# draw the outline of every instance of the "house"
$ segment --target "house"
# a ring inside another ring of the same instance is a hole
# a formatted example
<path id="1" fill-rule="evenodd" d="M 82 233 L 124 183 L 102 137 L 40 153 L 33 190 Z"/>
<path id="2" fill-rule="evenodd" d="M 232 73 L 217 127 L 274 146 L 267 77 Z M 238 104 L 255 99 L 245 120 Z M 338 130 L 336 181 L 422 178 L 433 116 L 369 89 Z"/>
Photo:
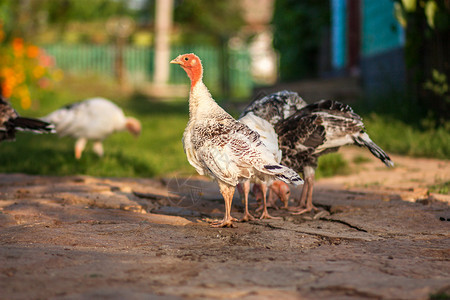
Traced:
<path id="1" fill-rule="evenodd" d="M 332 75 L 337 76 L 354 76 L 360 78 L 365 93 L 378 94 L 404 90 L 406 83 L 406 76 L 403 50 L 405 41 L 404 30 L 396 19 L 394 13 L 394 0 L 330 0 L 331 14 L 331 57 Z"/>

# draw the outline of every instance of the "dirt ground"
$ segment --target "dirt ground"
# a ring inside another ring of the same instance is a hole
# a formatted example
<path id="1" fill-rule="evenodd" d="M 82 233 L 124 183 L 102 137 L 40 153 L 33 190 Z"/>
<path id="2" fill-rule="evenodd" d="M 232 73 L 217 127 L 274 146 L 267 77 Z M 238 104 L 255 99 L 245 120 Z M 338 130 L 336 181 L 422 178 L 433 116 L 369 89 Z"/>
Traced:
<path id="1" fill-rule="evenodd" d="M 289 299 L 427 299 L 440 296 L 444 299 L 450 295 L 450 196 L 430 193 L 426 187 L 450 179 L 450 161 L 392 156 L 397 166 L 388 170 L 366 151 L 350 148 L 341 152 L 352 162 L 354 157 L 366 156 L 370 161 L 351 165 L 353 174 L 318 180 L 313 200 L 323 211 L 316 215 L 294 216 L 283 210 L 270 210 L 271 215 L 282 216 L 283 220 L 261 220 L 237 224 L 238 228 L 224 229 L 210 228 L 207 221 L 223 216 L 224 205 L 215 183 L 199 178 L 178 176 L 161 180 L 96 178 L 84 176 L 64 177 L 47 177 L 18 174 L 0 174 L 0 299 Z M 236 218 L 242 216 L 242 205 L 236 194 L 232 213 Z"/>

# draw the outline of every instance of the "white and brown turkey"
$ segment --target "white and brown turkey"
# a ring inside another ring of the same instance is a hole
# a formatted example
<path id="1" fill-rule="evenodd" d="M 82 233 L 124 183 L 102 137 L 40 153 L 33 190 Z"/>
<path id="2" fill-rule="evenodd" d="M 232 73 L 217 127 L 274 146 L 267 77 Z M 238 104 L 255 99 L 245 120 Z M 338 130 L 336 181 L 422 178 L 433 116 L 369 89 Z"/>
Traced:
<path id="1" fill-rule="evenodd" d="M 201 175 L 209 175 L 218 182 L 219 188 L 225 202 L 225 214 L 223 220 L 213 223 L 212 227 L 232 227 L 235 220 L 231 215 L 231 205 L 236 185 L 241 181 L 251 179 L 266 183 L 277 179 L 297 185 L 303 182 L 296 172 L 277 163 L 273 155 L 262 142 L 258 133 L 252 130 L 246 125 L 236 120 L 216 103 L 202 80 L 203 70 L 199 57 L 191 53 L 177 56 L 171 63 L 178 64 L 184 69 L 191 81 L 189 100 L 189 120 L 183 135 L 183 146 L 189 162 L 197 171 Z"/>

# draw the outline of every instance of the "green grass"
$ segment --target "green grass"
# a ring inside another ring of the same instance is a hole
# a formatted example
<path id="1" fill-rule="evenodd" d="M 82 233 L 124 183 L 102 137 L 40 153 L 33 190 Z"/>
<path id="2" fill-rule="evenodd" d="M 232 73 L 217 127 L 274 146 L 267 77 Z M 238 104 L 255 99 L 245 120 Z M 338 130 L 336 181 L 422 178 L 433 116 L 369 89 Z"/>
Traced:
<path id="1" fill-rule="evenodd" d="M 450 194 L 450 181 L 443 181 L 445 182 L 438 183 L 429 187 L 429 191 L 432 192 L 442 194 Z"/>
<path id="2" fill-rule="evenodd" d="M 430 295 L 429 299 L 432 300 L 446 300 L 450 299 L 450 294 L 445 292 L 441 292 L 443 293 L 438 293 Z"/>
<path id="3" fill-rule="evenodd" d="M 427 128 L 420 128 L 419 126 L 411 125 L 403 121 L 394 118 L 390 116 L 384 116 L 373 113 L 364 118 L 364 123 L 369 134 L 373 141 L 387 152 L 419 157 L 430 157 L 444 159 L 450 159 L 450 121 L 438 127 L 430 126 L 422 126 Z"/>
<path id="4" fill-rule="evenodd" d="M 368 162 L 372 161 L 371 160 L 365 156 L 361 155 L 358 155 L 354 157 L 352 161 L 354 162 L 352 163 L 359 164 L 357 165 L 362 164 Z"/>
<path id="5" fill-rule="evenodd" d="M 367 130 L 372 140 L 386 151 L 392 153 L 420 157 L 426 157 L 444 159 L 450 159 L 450 120 L 435 117 L 436 113 L 427 108 L 422 106 L 414 100 L 414 97 L 405 93 L 388 93 L 383 96 L 372 96 L 368 95 L 353 105 L 354 111 L 362 116 Z"/>
<path id="6" fill-rule="evenodd" d="M 74 140 L 70 138 L 59 138 L 55 135 L 36 135 L 29 133 L 18 133 L 15 142 L 5 142 L 0 144 L 0 172 L 8 173 L 17 172 L 32 174 L 59 175 L 65 175 L 84 174 L 96 176 L 129 177 L 147 177 L 160 176 L 175 172 L 196 172 L 188 163 L 182 148 L 181 138 L 188 119 L 188 104 L 186 100 L 179 100 L 171 102 L 157 102 L 140 95 L 126 96 L 116 92 L 115 98 L 109 94 L 114 94 L 114 87 L 100 85 L 101 89 L 95 90 L 72 87 L 72 91 L 60 88 L 56 92 L 48 93 L 41 93 L 41 100 L 38 109 L 24 111 L 18 110 L 24 116 L 42 116 L 66 104 L 94 96 L 103 96 L 108 97 L 121 106 L 127 115 L 134 116 L 141 121 L 143 130 L 141 136 L 136 139 L 126 132 L 115 133 L 104 141 L 105 156 L 101 158 L 97 157 L 92 151 L 89 143 L 80 161 L 74 158 Z M 73 90 L 80 91 L 73 94 Z"/>
<path id="7" fill-rule="evenodd" d="M 341 154 L 337 153 L 331 153 L 323 156 L 319 157 L 318 167 L 316 171 L 316 179 L 323 177 L 330 177 L 334 175 L 345 175 L 350 173 L 350 168 L 348 162 L 343 158 Z"/>

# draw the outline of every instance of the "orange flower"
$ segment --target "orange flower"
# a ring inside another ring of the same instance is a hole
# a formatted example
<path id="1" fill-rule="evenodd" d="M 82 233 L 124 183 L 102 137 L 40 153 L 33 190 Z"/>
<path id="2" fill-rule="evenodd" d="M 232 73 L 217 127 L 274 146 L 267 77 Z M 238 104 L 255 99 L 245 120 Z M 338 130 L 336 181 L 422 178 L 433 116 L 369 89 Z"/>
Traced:
<path id="1" fill-rule="evenodd" d="M 24 52 L 24 46 L 23 39 L 21 38 L 14 38 L 13 42 L 12 43 L 14 55 L 17 57 L 19 57 L 23 56 Z"/>
<path id="2" fill-rule="evenodd" d="M 10 98 L 14 101 L 19 101 L 23 109 L 29 109 L 32 105 L 31 93 L 36 88 L 49 88 L 54 80 L 60 80 L 63 75 L 61 70 L 53 69 L 55 63 L 54 58 L 46 54 L 44 50 L 32 44 L 28 44 L 21 38 L 14 38 L 10 44 L 0 46 L 0 90 L 4 96 Z M 0 43 L 4 34 L 2 29 L 2 25 L 0 20 Z M 48 75 L 52 77 L 49 78 L 45 77 Z"/>
<path id="3" fill-rule="evenodd" d="M 12 94 L 12 88 L 5 82 L 1 85 L 2 89 L 2 93 L 5 98 L 10 98 Z"/>
<path id="4" fill-rule="evenodd" d="M 16 51 L 20 51 L 23 47 L 23 39 L 21 38 L 14 38 L 13 43 L 12 41 L 13 50 Z"/>
<path id="5" fill-rule="evenodd" d="M 37 46 L 31 45 L 32 46 L 28 46 L 27 51 L 27 56 L 30 58 L 35 58 L 39 55 L 40 51 L 40 50 Z"/>
<path id="6" fill-rule="evenodd" d="M 15 73 L 13 69 L 11 68 L 6 67 L 1 70 L 1 75 L 5 77 L 6 78 L 12 76 L 14 76 L 14 72 Z"/>

